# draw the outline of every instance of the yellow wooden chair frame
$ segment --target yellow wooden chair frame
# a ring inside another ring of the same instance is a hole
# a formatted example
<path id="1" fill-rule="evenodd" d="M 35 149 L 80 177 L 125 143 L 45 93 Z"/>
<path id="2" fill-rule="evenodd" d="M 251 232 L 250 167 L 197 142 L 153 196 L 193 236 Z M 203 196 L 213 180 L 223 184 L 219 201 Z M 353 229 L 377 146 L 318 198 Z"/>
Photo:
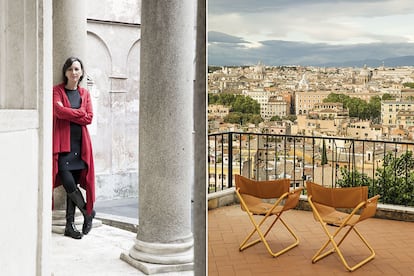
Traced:
<path id="1" fill-rule="evenodd" d="M 302 188 L 295 189 L 294 191 L 290 191 L 290 179 L 283 179 L 264 181 L 256 181 L 239 175 L 235 175 L 236 193 L 240 201 L 241 209 L 246 212 L 254 228 L 240 245 L 239 252 L 262 241 L 270 255 L 276 257 L 286 252 L 299 244 L 299 240 L 294 232 L 282 218 L 282 213 L 290 209 L 295 208 L 299 200 Z M 266 238 L 267 235 L 278 220 L 282 221 L 281 222 L 293 237 L 295 241 L 290 245 L 277 252 L 273 252 Z M 274 220 L 266 230 L 262 232 L 261 227 L 268 218 L 274 215 L 276 216 Z M 264 216 L 257 224 L 254 215 L 259 215 Z M 259 238 L 249 242 L 256 231 L 259 236 Z M 263 201 L 266 199 L 276 199 L 275 203 L 270 203 Z"/>
<path id="2" fill-rule="evenodd" d="M 312 258 L 312 263 L 315 263 L 325 257 L 335 252 L 338 254 L 343 264 L 349 271 L 353 271 L 375 258 L 375 253 L 373 249 L 355 226 L 360 222 L 374 216 L 376 212 L 379 195 L 373 197 L 368 199 L 368 186 L 341 188 L 328 188 L 312 182 L 307 182 L 306 185 L 308 197 L 308 201 L 312 208 L 315 220 L 320 223 L 328 239 Z M 339 247 L 351 231 L 355 232 L 364 245 L 369 249 L 370 255 L 353 266 L 349 265 Z M 346 227 L 349 227 L 337 243 L 335 239 L 342 230 L 346 229 Z M 327 225 L 332 225 L 338 227 L 333 234 L 329 231 Z M 336 210 L 342 208 L 351 210 L 350 213 Z M 330 243 L 332 248 L 324 252 Z"/>

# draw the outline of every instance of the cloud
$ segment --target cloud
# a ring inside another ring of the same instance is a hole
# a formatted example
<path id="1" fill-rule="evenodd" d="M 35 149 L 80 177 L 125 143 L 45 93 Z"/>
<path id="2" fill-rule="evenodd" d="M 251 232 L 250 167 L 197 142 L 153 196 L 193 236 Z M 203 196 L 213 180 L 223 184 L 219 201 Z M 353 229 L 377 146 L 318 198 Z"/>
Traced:
<path id="1" fill-rule="evenodd" d="M 414 24 L 414 6 L 410 0 L 359 0 L 347 1 L 315 0 L 311 1 L 305 0 L 262 0 L 258 1 L 244 0 L 210 0 L 208 12 L 208 29 L 233 35 L 252 42 L 255 41 L 276 39 L 294 41 L 323 42 L 336 44 L 386 41 L 390 36 L 399 41 L 408 41 Z"/>
<path id="2" fill-rule="evenodd" d="M 235 44 L 242 43 L 246 43 L 246 41 L 239 37 L 234 36 L 219 32 L 211 31 L 209 32 L 208 33 L 208 42 L 211 43 L 231 43 Z"/>
<path id="3" fill-rule="evenodd" d="M 306 65 L 345 64 L 350 61 L 357 61 L 373 59 L 382 60 L 388 58 L 404 56 L 414 56 L 414 43 L 370 43 L 346 45 L 333 45 L 325 43 L 315 43 L 275 40 L 260 41 L 260 47 L 246 47 L 249 43 L 243 39 L 216 32 L 209 32 L 208 36 L 214 40 L 208 44 L 208 65 L 249 65 L 256 64 L 260 61 L 267 65 Z"/>
<path id="4" fill-rule="evenodd" d="M 208 10 L 209 14 L 220 15 L 232 13 L 247 14 L 261 14 L 264 12 L 277 13 L 281 14 L 287 11 L 296 11 L 298 14 L 313 13 L 318 10 L 318 14 L 329 16 L 332 11 L 334 15 L 343 14 L 351 14 L 361 16 L 365 15 L 370 16 L 375 15 L 380 16 L 392 13 L 398 13 L 405 14 L 413 11 L 412 0 L 339 0 L 335 1 L 329 0 L 294 0 L 262 0 L 258 1 L 246 0 L 208 0 Z M 319 10 L 320 7 L 328 8 L 328 10 Z M 343 7 L 349 7 L 345 10 L 340 8 Z"/>
<path id="5" fill-rule="evenodd" d="M 357 60 L 380 59 L 401 56 L 413 55 L 414 38 L 412 28 L 414 24 L 414 6 L 411 0 L 295 0 L 262 0 L 258 1 L 244 0 L 208 0 L 208 25 L 209 35 L 208 40 L 209 64 L 255 64 L 260 60 L 269 65 L 292 64 L 301 64 L 344 63 Z"/>

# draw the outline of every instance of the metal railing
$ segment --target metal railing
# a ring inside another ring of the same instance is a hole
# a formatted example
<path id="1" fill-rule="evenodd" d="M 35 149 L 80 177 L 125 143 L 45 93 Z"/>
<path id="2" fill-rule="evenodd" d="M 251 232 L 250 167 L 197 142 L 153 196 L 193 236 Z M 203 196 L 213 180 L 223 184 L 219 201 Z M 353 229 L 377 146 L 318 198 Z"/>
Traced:
<path id="1" fill-rule="evenodd" d="M 414 186 L 414 159 L 412 155 L 414 143 L 374 140 L 367 140 L 338 137 L 326 137 L 266 134 L 238 132 L 208 134 L 208 193 L 216 192 L 233 186 L 235 173 L 257 180 L 268 180 L 282 178 L 290 178 L 293 187 L 303 187 L 307 180 L 315 182 L 325 186 L 348 186 L 369 185 L 371 194 L 383 193 L 398 184 L 403 186 L 406 191 L 399 191 L 409 193 Z M 413 205 L 413 196 L 400 195 L 403 197 L 401 205 Z M 389 203 L 387 198 L 383 199 L 383 203 Z"/>

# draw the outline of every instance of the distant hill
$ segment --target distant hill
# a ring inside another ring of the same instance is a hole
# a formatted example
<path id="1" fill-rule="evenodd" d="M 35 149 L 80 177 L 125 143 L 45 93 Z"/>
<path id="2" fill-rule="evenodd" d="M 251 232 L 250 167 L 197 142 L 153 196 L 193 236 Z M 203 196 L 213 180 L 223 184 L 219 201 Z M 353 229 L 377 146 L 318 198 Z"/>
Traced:
<path id="1" fill-rule="evenodd" d="M 383 64 L 387 67 L 410 66 L 414 66 L 414 44 L 406 42 L 374 43 L 366 43 L 343 45 L 332 45 L 325 43 L 314 43 L 295 41 L 271 40 L 261 41 L 255 44 L 241 38 L 218 32 L 208 32 L 208 64 L 212 66 L 232 66 L 255 65 L 260 61 L 264 64 L 270 66 L 293 65 L 312 66 L 354 67 L 362 67 L 365 65 L 372 67 L 377 67 Z M 399 57 L 394 57 L 398 53 Z"/>
<path id="2" fill-rule="evenodd" d="M 397 57 L 382 59 L 384 60 L 373 59 L 359 60 L 343 62 L 336 62 L 319 64 L 318 66 L 337 67 L 364 67 L 365 65 L 369 67 L 378 67 L 383 65 L 387 67 L 411 66 L 414 66 L 414 56 L 400 56 L 402 57 Z"/>

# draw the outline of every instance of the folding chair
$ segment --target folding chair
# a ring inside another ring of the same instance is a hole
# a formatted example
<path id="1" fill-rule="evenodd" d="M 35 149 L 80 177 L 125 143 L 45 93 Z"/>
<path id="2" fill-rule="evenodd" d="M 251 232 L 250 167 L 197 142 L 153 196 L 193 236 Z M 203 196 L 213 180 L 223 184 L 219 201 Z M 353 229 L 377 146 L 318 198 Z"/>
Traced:
<path id="1" fill-rule="evenodd" d="M 299 240 L 293 231 L 282 218 L 282 213 L 290 209 L 295 208 L 299 200 L 300 194 L 303 189 L 302 187 L 290 192 L 290 179 L 284 179 L 264 181 L 256 181 L 239 175 L 235 175 L 236 193 L 240 201 L 241 209 L 247 213 L 254 228 L 240 245 L 239 252 L 262 241 L 270 255 L 276 257 L 286 252 L 299 244 Z M 277 252 L 273 252 L 265 238 L 275 224 L 279 219 L 296 241 L 294 243 Z M 266 230 L 265 232 L 262 232 L 261 227 L 268 217 L 272 216 L 276 216 L 274 220 Z M 248 242 L 257 231 L 259 238 L 248 243 Z M 264 216 L 257 224 L 254 216 L 259 215 Z M 275 203 L 269 203 L 270 199 L 275 199 Z"/>
<path id="2" fill-rule="evenodd" d="M 306 185 L 308 197 L 308 201 L 311 206 L 315 220 L 321 223 L 323 230 L 328 237 L 328 239 L 312 258 L 312 264 L 316 262 L 332 253 L 337 252 L 343 264 L 349 271 L 353 271 L 375 258 L 375 252 L 355 226 L 360 222 L 375 215 L 378 201 L 379 195 L 373 197 L 368 199 L 368 186 L 341 188 L 328 188 L 312 182 L 307 182 Z M 370 252 L 369 256 L 358 263 L 351 267 L 345 259 L 339 247 L 351 231 L 354 231 L 361 241 L 363 242 Z M 333 234 L 329 231 L 327 225 L 331 225 L 337 227 Z M 349 226 L 342 238 L 338 238 L 338 234 Z M 327 248 L 330 243 L 333 248 L 324 252 L 323 251 Z M 339 243 L 335 241 L 335 238 L 339 239 Z M 347 208 L 350 212 L 344 212 Z M 338 211 L 337 208 L 343 208 Z"/>

